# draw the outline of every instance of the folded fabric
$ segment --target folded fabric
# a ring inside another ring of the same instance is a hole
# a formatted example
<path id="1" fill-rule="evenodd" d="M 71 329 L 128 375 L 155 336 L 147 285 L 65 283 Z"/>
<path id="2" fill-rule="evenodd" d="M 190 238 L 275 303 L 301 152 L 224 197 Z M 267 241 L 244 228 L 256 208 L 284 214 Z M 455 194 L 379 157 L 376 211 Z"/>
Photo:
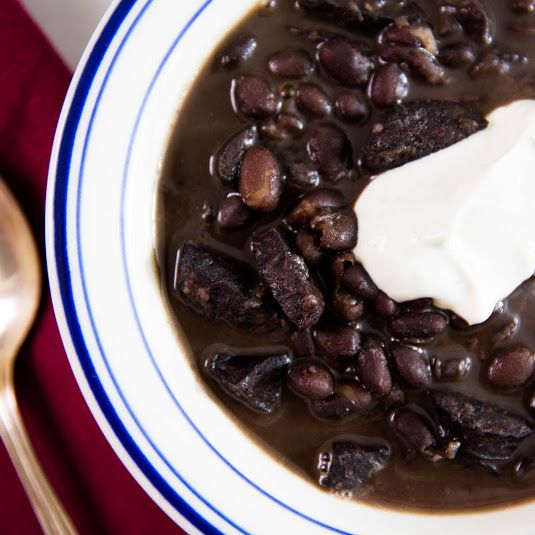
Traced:
<path id="1" fill-rule="evenodd" d="M 46 182 L 51 146 L 62 102 L 70 80 L 70 74 L 55 52 L 16 0 L 0 0 L 0 172 L 19 201 L 30 221 L 42 254 L 44 283 L 42 305 L 34 328 L 22 351 L 16 372 L 17 394 L 25 422 L 38 455 L 52 483 L 82 534 L 154 534 L 181 533 L 180 529 L 163 513 L 128 473 L 103 436 L 84 401 L 73 376 L 60 339 L 51 304 L 44 265 L 44 213 Z M 5 451 L 0 446 L 0 534 L 39 534 L 39 527 Z"/>

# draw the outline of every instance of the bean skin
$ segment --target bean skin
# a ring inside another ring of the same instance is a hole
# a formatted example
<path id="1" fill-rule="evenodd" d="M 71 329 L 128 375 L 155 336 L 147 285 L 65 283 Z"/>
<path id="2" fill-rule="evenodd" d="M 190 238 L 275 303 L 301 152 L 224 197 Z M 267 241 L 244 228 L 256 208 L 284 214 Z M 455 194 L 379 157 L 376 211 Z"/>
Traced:
<path id="1" fill-rule="evenodd" d="M 296 103 L 300 110 L 309 115 L 316 118 L 322 118 L 330 114 L 332 106 L 328 95 L 319 86 L 309 83 L 299 85 L 296 95 Z"/>
<path id="2" fill-rule="evenodd" d="M 349 291 L 354 294 L 369 300 L 372 300 L 377 298 L 379 294 L 379 290 L 369 275 L 361 264 L 356 263 L 344 271 L 341 281 L 343 286 Z"/>
<path id="3" fill-rule="evenodd" d="M 282 51 L 272 56 L 269 61 L 269 68 L 272 74 L 279 77 L 295 79 L 301 78 L 306 76 L 312 72 L 314 65 L 312 60 L 306 51 L 298 49 L 290 49 L 288 50 Z"/>
<path id="4" fill-rule="evenodd" d="M 255 37 L 249 34 L 239 36 L 227 46 L 223 51 L 220 59 L 221 65 L 229 69 L 235 67 L 252 57 L 257 47 L 257 42 Z"/>
<path id="5" fill-rule="evenodd" d="M 364 347 L 360 352 L 358 356 L 358 371 L 361 382 L 365 386 L 373 393 L 383 396 L 388 394 L 392 387 L 392 380 L 387 361 L 384 349 L 380 343 L 373 340 L 367 340 Z"/>
<path id="6" fill-rule="evenodd" d="M 335 384 L 333 375 L 325 365 L 318 361 L 301 359 L 297 361 L 290 367 L 287 378 L 289 387 L 299 395 L 307 399 L 323 399 L 333 394 Z"/>
<path id="7" fill-rule="evenodd" d="M 325 69 L 334 79 L 343 84 L 350 87 L 356 87 L 366 83 L 373 69 L 373 61 L 362 53 L 356 45 L 340 38 L 336 38 L 320 45 L 318 55 L 321 64 Z"/>
<path id="8" fill-rule="evenodd" d="M 437 312 L 408 312 L 398 316 L 398 317 L 390 322 L 390 326 L 394 335 L 404 338 L 431 338 L 445 331 L 448 325 L 448 319 L 444 314 Z"/>
<path id="9" fill-rule="evenodd" d="M 379 107 L 389 107 L 401 102 L 407 96 L 409 88 L 409 84 L 407 76 L 398 65 L 391 63 L 386 63 L 377 69 L 372 78 L 370 88 L 370 96 L 373 102 Z"/>
<path id="10" fill-rule="evenodd" d="M 263 212 L 270 212 L 276 209 L 279 202 L 282 191 L 282 179 L 279 165 L 275 157 L 268 149 L 261 147 L 253 147 L 247 151 L 244 157 L 240 173 L 240 193 L 246 205 L 251 209 Z"/>
<path id="11" fill-rule="evenodd" d="M 345 132 L 338 126 L 332 123 L 321 123 L 315 127 L 307 142 L 307 150 L 312 161 L 316 163 L 320 172 L 329 180 L 333 182 L 337 182 L 346 177 L 349 170 L 351 157 L 351 144 Z"/>
<path id="12" fill-rule="evenodd" d="M 487 381 L 494 387 L 498 389 L 510 389 L 519 387 L 528 382 L 535 372 L 535 355 L 531 350 L 523 346 L 518 347 L 503 351 L 494 357 L 487 370 Z"/>
<path id="13" fill-rule="evenodd" d="M 360 347 L 361 338 L 360 333 L 350 326 L 343 326 L 339 327 L 318 329 L 315 334 L 315 341 L 317 346 L 321 353 L 333 362 L 337 362 L 356 355 Z"/>
<path id="14" fill-rule="evenodd" d="M 359 93 L 351 91 L 344 91 L 339 94 L 335 104 L 335 111 L 339 118 L 348 123 L 358 122 L 368 116 L 369 110 L 365 98 Z"/>
<path id="15" fill-rule="evenodd" d="M 243 201 L 240 195 L 236 193 L 231 193 L 221 201 L 217 217 L 217 223 L 220 229 L 227 231 L 234 230 L 241 227 L 246 224 L 250 217 L 251 213 Z"/>
<path id="16" fill-rule="evenodd" d="M 290 212 L 287 218 L 288 224 L 295 228 L 309 223 L 311 219 L 317 215 L 320 210 L 328 208 L 338 209 L 344 205 L 344 197 L 339 191 L 321 188 L 313 191 L 303 196 L 296 206 Z"/>
<path id="17" fill-rule="evenodd" d="M 342 251 L 354 248 L 357 243 L 357 220 L 354 211 L 346 207 L 346 209 L 322 209 L 312 219 L 310 223 L 311 228 L 320 235 L 320 246 L 324 249 L 332 251 Z"/>
<path id="18" fill-rule="evenodd" d="M 399 343 L 392 343 L 390 347 L 390 351 L 396 370 L 405 383 L 414 388 L 423 389 L 427 388 L 431 385 L 432 377 L 430 367 L 426 357 L 416 349 Z"/>
<path id="19" fill-rule="evenodd" d="M 234 79 L 232 83 L 231 93 L 233 105 L 236 112 L 248 117 L 256 119 L 268 118 L 276 113 L 280 106 L 280 102 L 276 96 L 273 88 L 266 79 L 258 75 L 243 75 Z"/>

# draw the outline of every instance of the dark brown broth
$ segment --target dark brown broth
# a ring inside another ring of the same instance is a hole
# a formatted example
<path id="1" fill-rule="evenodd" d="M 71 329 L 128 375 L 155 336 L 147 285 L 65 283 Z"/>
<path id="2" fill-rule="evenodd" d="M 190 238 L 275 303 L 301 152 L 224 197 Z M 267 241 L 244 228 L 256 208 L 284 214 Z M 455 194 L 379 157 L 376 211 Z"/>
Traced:
<path id="1" fill-rule="evenodd" d="M 280 88 L 282 80 L 270 77 L 265 65 L 272 54 L 286 47 L 305 48 L 314 56 L 315 44 L 303 37 L 290 33 L 287 28 L 291 25 L 307 28 L 326 29 L 351 36 L 349 32 L 334 26 L 303 17 L 290 0 L 279 0 L 276 8 L 262 8 L 246 18 L 233 33 L 251 32 L 260 44 L 254 56 L 237 70 L 226 70 L 219 65 L 217 52 L 197 78 L 183 106 L 172 136 L 161 181 L 158 200 L 158 257 L 164 294 L 198 364 L 202 351 L 213 342 L 242 347 L 287 344 L 288 330 L 267 335 L 252 334 L 204 319 L 183 305 L 173 292 L 173 278 L 177 251 L 186 240 L 193 240 L 215 251 L 252 264 L 248 243 L 251 232 L 279 221 L 296 197 L 286 192 L 280 207 L 275 213 L 255 217 L 254 223 L 242 231 L 222 232 L 202 219 L 202 207 L 207 201 L 215 208 L 231 189 L 210 173 L 210 159 L 220 144 L 246 124 L 233 111 L 229 95 L 230 82 L 237 72 L 261 72 Z M 432 510 L 456 510 L 488 506 L 527 499 L 535 494 L 535 476 L 519 482 L 508 469 L 499 477 L 482 469 L 470 468 L 449 462 L 434 463 L 418 458 L 408 461 L 388 427 L 386 413 L 380 411 L 369 417 L 358 417 L 338 422 L 319 421 L 310 414 L 305 403 L 289 391 L 285 391 L 283 409 L 274 417 L 259 416 L 224 394 L 211 379 L 201 374 L 209 389 L 258 441 L 308 478 L 314 478 L 314 458 L 319 447 L 335 436 L 349 434 L 386 438 L 393 446 L 394 454 L 389 464 L 359 498 L 377 504 Z M 450 387 L 514 410 L 533 421 L 525 408 L 522 394 L 498 395 L 480 383 L 481 361 L 488 358 L 489 338 L 512 318 L 519 322 L 519 328 L 512 342 L 535 348 L 535 280 L 530 279 L 505 301 L 503 309 L 484 324 L 464 330 L 451 330 L 424 347 L 430 356 L 448 358 L 471 355 L 474 364 L 467 379 Z M 495 45 L 527 55 L 529 63 L 513 68 L 512 77 L 496 76 L 473 81 L 465 69 L 448 70 L 450 83 L 442 87 L 430 87 L 412 79 L 408 100 L 424 98 L 443 98 L 458 100 L 467 95 L 475 97 L 471 105 L 485 113 L 508 101 L 534 96 L 531 84 L 518 78 L 535 72 L 531 64 L 535 61 L 535 37 L 515 35 L 507 29 L 512 22 L 530 18 L 513 15 L 506 0 L 486 0 L 485 4 L 499 23 L 496 29 Z M 360 159 L 360 149 L 367 138 L 372 120 L 360 125 L 343 124 L 333 115 L 328 119 L 339 123 L 351 139 L 355 162 Z M 356 175 L 337 185 L 352 204 L 368 181 L 368 177 Z M 302 152 L 312 120 L 301 138 L 284 146 L 264 143 L 280 156 L 286 152 Z M 317 72 L 308 77 L 334 97 L 343 88 Z M 364 322 L 364 330 L 384 331 L 384 324 Z M 425 395 L 409 392 L 408 400 L 426 404 Z M 420 0 L 416 3 L 432 12 L 433 1 Z M 534 441 L 521 447 L 533 448 Z"/>

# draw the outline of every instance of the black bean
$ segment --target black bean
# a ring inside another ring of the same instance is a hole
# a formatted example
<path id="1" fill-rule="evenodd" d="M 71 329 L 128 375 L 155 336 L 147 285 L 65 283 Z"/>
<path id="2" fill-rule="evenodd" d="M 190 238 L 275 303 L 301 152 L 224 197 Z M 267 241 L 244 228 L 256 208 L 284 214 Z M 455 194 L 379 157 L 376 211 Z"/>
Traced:
<path id="1" fill-rule="evenodd" d="M 311 229 L 320 235 L 320 244 L 321 248 L 332 251 L 341 251 L 354 248 L 357 242 L 357 220 L 354 211 L 348 208 L 342 209 L 336 209 L 324 208 L 319 210 L 310 222 Z"/>
<path id="2" fill-rule="evenodd" d="M 316 353 L 313 340 L 312 335 L 309 331 L 298 330 L 294 331 L 290 337 L 290 343 L 293 351 L 297 358 L 311 358 L 315 357 Z"/>
<path id="3" fill-rule="evenodd" d="M 251 213 L 238 193 L 230 193 L 221 201 L 217 217 L 217 225 L 223 230 L 227 231 L 239 228 L 246 224 L 251 216 Z"/>
<path id="4" fill-rule="evenodd" d="M 268 149 L 261 147 L 253 147 L 246 152 L 241 165 L 239 190 L 245 204 L 251 209 L 263 212 L 271 212 L 277 207 L 282 193 L 282 180 L 280 168 L 276 158 Z"/>
<path id="5" fill-rule="evenodd" d="M 263 135 L 275 141 L 284 141 L 296 138 L 300 136 L 304 129 L 304 122 L 296 115 L 292 113 L 282 112 L 275 117 L 268 120 L 261 125 L 261 131 Z"/>
<path id="6" fill-rule="evenodd" d="M 295 237 L 295 241 L 296 249 L 309 265 L 317 266 L 321 262 L 324 257 L 324 252 L 321 250 L 317 234 L 305 227 L 298 230 L 298 231 Z"/>
<path id="7" fill-rule="evenodd" d="M 356 263 L 344 270 L 341 280 L 342 285 L 350 292 L 365 299 L 372 300 L 378 298 L 379 290 L 363 266 L 359 263 Z"/>
<path id="8" fill-rule="evenodd" d="M 406 397 L 404 392 L 399 385 L 394 383 L 390 391 L 387 395 L 383 397 L 382 402 L 383 406 L 387 409 L 391 409 L 393 407 L 397 407 L 405 403 Z"/>
<path id="9" fill-rule="evenodd" d="M 423 416 L 406 407 L 404 407 L 395 411 L 390 417 L 390 423 L 395 433 L 399 437 L 409 450 L 417 452 L 425 457 L 433 457 L 432 450 L 436 445 L 436 439 L 433 431 L 430 425 Z"/>
<path id="10" fill-rule="evenodd" d="M 280 406 L 283 380 L 287 369 L 294 359 L 290 351 L 286 348 L 278 348 L 250 351 L 220 345 L 206 349 L 205 369 L 219 384 L 224 390 L 250 408 L 263 413 L 272 413 Z"/>
<path id="11" fill-rule="evenodd" d="M 353 87 L 364 85 L 367 81 L 374 67 L 373 61 L 362 53 L 358 46 L 341 38 L 335 38 L 320 45 L 318 54 L 320 63 L 333 78 L 346 86 Z"/>
<path id="12" fill-rule="evenodd" d="M 431 27 L 425 23 L 417 22 L 409 23 L 408 17 L 399 17 L 380 34 L 380 41 L 385 43 L 416 47 L 417 48 L 424 48 L 432 54 L 436 55 L 438 50 L 436 40 Z"/>
<path id="13" fill-rule="evenodd" d="M 428 360 L 421 352 L 414 348 L 400 343 L 395 342 L 390 345 L 390 351 L 396 370 L 405 383 L 414 388 L 423 389 L 428 388 L 431 384 L 432 380 L 431 371 Z"/>
<path id="14" fill-rule="evenodd" d="M 257 283 L 246 269 L 234 262 L 214 254 L 190 242 L 186 242 L 180 252 L 176 273 L 176 291 L 183 302 L 197 313 L 211 320 L 218 321 L 223 321 L 235 327 L 243 328 L 255 331 L 272 331 L 281 327 L 281 321 L 277 313 L 259 296 Z"/>
<path id="15" fill-rule="evenodd" d="M 336 390 L 337 394 L 344 397 L 350 401 L 357 410 L 369 410 L 374 404 L 373 398 L 369 391 L 368 391 L 360 385 L 354 382 L 350 383 L 340 384 Z"/>
<path id="16" fill-rule="evenodd" d="M 283 78 L 302 78 L 311 73 L 314 67 L 312 60 L 306 51 L 299 49 L 288 49 L 274 54 L 269 60 L 269 69 L 274 76 L 279 76 Z"/>
<path id="17" fill-rule="evenodd" d="M 439 11 L 438 16 L 437 33 L 443 37 L 447 37 L 451 35 L 456 34 L 462 31 L 461 25 L 458 22 L 452 15 L 448 13 L 443 11 Z"/>
<path id="18" fill-rule="evenodd" d="M 372 338 L 368 337 L 363 347 L 358 355 L 358 368 L 359 377 L 363 385 L 374 394 L 383 396 L 388 394 L 392 387 L 392 380 L 385 352 L 380 342 Z"/>
<path id="19" fill-rule="evenodd" d="M 528 409 L 533 413 L 535 413 L 535 391 L 528 396 L 527 405 Z"/>
<path id="20" fill-rule="evenodd" d="M 385 293 L 380 290 L 374 305 L 375 310 L 380 316 L 387 317 L 392 317 L 396 315 L 398 311 L 398 306 L 396 302 L 392 299 Z"/>
<path id="21" fill-rule="evenodd" d="M 303 196 L 295 207 L 292 209 L 287 218 L 287 223 L 293 227 L 298 227 L 307 224 L 321 209 L 330 208 L 336 209 L 343 207 L 345 202 L 342 194 L 336 190 L 326 189 L 322 188 L 308 193 Z"/>
<path id="22" fill-rule="evenodd" d="M 438 62 L 435 56 L 426 49 L 406 46 L 392 45 L 383 45 L 380 50 L 380 55 L 383 60 L 387 62 L 398 63 L 404 63 L 409 66 L 412 74 L 427 83 L 434 86 L 443 85 L 446 81 L 446 74 L 443 68 Z"/>
<path id="23" fill-rule="evenodd" d="M 485 52 L 478 60 L 471 69 L 470 74 L 473 78 L 479 78 L 492 76 L 508 74 L 513 64 L 521 64 L 527 61 L 527 57 L 514 53 L 506 53 L 496 50 Z"/>
<path id="24" fill-rule="evenodd" d="M 278 110 L 280 106 L 280 102 L 275 94 L 274 89 L 266 79 L 258 75 L 243 75 L 234 79 L 232 83 L 231 93 L 233 105 L 236 112 L 248 117 L 259 119 L 267 118 L 275 114 Z"/>
<path id="25" fill-rule="evenodd" d="M 458 382 L 463 380 L 469 373 L 472 367 L 472 360 L 469 356 L 462 358 L 456 358 L 445 360 L 438 358 L 432 359 L 432 368 L 433 376 L 437 381 L 444 382 Z"/>
<path id="26" fill-rule="evenodd" d="M 329 22 L 353 31 L 377 31 L 402 16 L 418 19 L 422 18 L 423 12 L 421 8 L 413 2 L 409 3 L 396 0 L 391 1 L 379 0 L 358 0 L 354 1 L 342 0 L 297 0 L 297 4 L 310 15 L 316 17 L 320 20 Z"/>
<path id="27" fill-rule="evenodd" d="M 297 88 L 296 97 L 296 102 L 299 109 L 305 113 L 317 118 L 323 118 L 331 112 L 331 103 L 328 95 L 317 85 L 309 83 L 303 83 Z"/>
<path id="28" fill-rule="evenodd" d="M 330 271 L 335 283 L 334 285 L 336 289 L 340 289 L 341 281 L 342 277 L 345 271 L 355 264 L 356 260 L 353 253 L 349 251 L 345 251 L 335 255 L 332 259 L 330 265 Z"/>
<path id="29" fill-rule="evenodd" d="M 257 137 L 257 130 L 255 126 L 250 126 L 235 134 L 225 142 L 223 146 L 216 156 L 216 172 L 223 182 L 230 182 L 237 178 L 245 152 L 256 143 Z"/>
<path id="30" fill-rule="evenodd" d="M 492 41 L 491 22 L 481 1 L 479 0 L 439 0 L 439 6 L 441 12 L 453 17 L 463 28 L 467 34 L 480 42 L 484 44 L 488 44 Z"/>
<path id="31" fill-rule="evenodd" d="M 476 60 L 476 52 L 471 44 L 463 43 L 452 44 L 441 49 L 439 55 L 439 59 L 441 63 L 450 67 L 455 68 L 470 65 Z"/>
<path id="32" fill-rule="evenodd" d="M 430 397 L 444 419 L 444 422 L 449 424 L 456 423 L 463 429 L 469 429 L 477 432 L 501 437 L 524 438 L 533 433 L 533 426 L 520 416 L 512 412 L 503 409 L 493 404 L 484 402 L 449 390 L 433 390 Z"/>
<path id="33" fill-rule="evenodd" d="M 509 31 L 518 34 L 525 36 L 535 36 L 535 22 L 527 20 L 526 21 L 518 21 L 511 23 L 508 27 Z"/>
<path id="34" fill-rule="evenodd" d="M 490 462 L 497 460 L 510 460 L 521 442 L 521 440 L 508 437 L 495 439 L 497 437 L 477 434 L 473 436 L 468 436 L 462 444 L 460 453 L 471 462 L 482 466 L 497 474 L 501 473 L 496 463 Z"/>
<path id="35" fill-rule="evenodd" d="M 520 346 L 511 349 L 505 350 L 496 355 L 491 362 L 487 370 L 487 380 L 493 387 L 501 389 L 509 389 L 519 387 L 523 385 L 529 381 L 535 372 L 535 355 L 531 350 L 524 346 Z"/>
<path id="36" fill-rule="evenodd" d="M 346 322 L 353 322 L 361 319 L 365 314 L 365 304 L 363 299 L 339 290 L 334 293 L 332 303 L 333 309 L 336 315 Z"/>
<path id="37" fill-rule="evenodd" d="M 315 400 L 310 405 L 311 412 L 317 417 L 323 419 L 342 419 L 348 416 L 366 411 L 372 408 L 374 403 L 371 394 L 366 390 L 356 383 L 341 384 L 337 387 L 333 395 L 321 400 Z"/>
<path id="38" fill-rule="evenodd" d="M 451 460 L 455 459 L 462 443 L 458 439 L 445 440 L 441 440 L 439 445 L 437 434 L 429 416 L 417 407 L 404 406 L 392 413 L 390 417 L 390 424 L 396 434 L 406 446 L 408 455 L 416 453 L 431 461 L 435 462 L 446 459 Z"/>
<path id="39" fill-rule="evenodd" d="M 375 104 L 380 107 L 388 107 L 400 102 L 407 96 L 409 88 L 409 84 L 407 76 L 403 70 L 398 65 L 391 63 L 387 63 L 378 67 L 371 80 L 370 91 L 370 97 Z"/>
<path id="40" fill-rule="evenodd" d="M 223 51 L 220 60 L 221 63 L 224 67 L 231 68 L 235 67 L 248 59 L 252 56 L 257 46 L 257 42 L 255 37 L 249 34 L 239 36 L 228 45 Z"/>
<path id="41" fill-rule="evenodd" d="M 402 11 L 413 13 L 414 5 L 412 4 L 408 6 L 404 3 L 394 2 L 395 3 L 374 0 L 365 2 L 349 2 L 346 0 L 297 0 L 297 4 L 309 14 L 318 18 L 347 28 L 353 31 L 357 29 L 370 30 L 376 30 L 388 24 L 398 16 L 402 14 Z"/>
<path id="42" fill-rule="evenodd" d="M 288 165 L 288 174 L 286 186 L 298 192 L 303 192 L 318 186 L 320 179 L 319 173 L 314 167 L 307 163 L 299 162 L 293 162 Z"/>
<path id="43" fill-rule="evenodd" d="M 511 8 L 513 11 L 519 14 L 527 14 L 535 12 L 535 0 L 510 0 Z"/>
<path id="44" fill-rule="evenodd" d="M 281 232 L 275 226 L 265 231 L 254 233 L 251 240 L 251 249 L 260 273 L 270 288 L 273 295 L 288 318 L 293 323 L 300 329 L 308 329 L 317 323 L 323 312 L 325 304 L 323 296 L 315 283 L 312 279 L 303 259 L 292 253 Z"/>
<path id="45" fill-rule="evenodd" d="M 506 344 L 516 332 L 518 328 L 518 321 L 512 320 L 506 324 L 493 334 L 491 338 L 491 348 L 498 348 Z"/>
<path id="46" fill-rule="evenodd" d="M 441 424 L 450 435 L 459 438 L 462 444 L 461 451 L 478 459 L 508 459 L 516 449 L 521 441 L 533 433 L 533 426 L 522 417 L 514 413 L 501 408 L 496 405 L 465 396 L 459 393 L 446 390 L 431 391 L 431 397 Z"/>
<path id="47" fill-rule="evenodd" d="M 426 310 L 432 307 L 433 303 L 433 298 L 418 298 L 401 303 L 400 307 L 402 312 L 406 312 L 421 311 Z"/>
<path id="48" fill-rule="evenodd" d="M 306 359 L 300 359 L 293 364 L 289 370 L 287 379 L 289 387 L 299 395 L 307 399 L 313 400 L 326 398 L 334 394 L 334 389 L 335 383 L 334 378 L 328 367 L 318 361 Z"/>
<path id="49" fill-rule="evenodd" d="M 344 91 L 339 94 L 335 104 L 335 110 L 338 117 L 347 122 L 357 122 L 367 117 L 369 110 L 365 99 L 362 94 L 352 91 Z"/>
<path id="50" fill-rule="evenodd" d="M 338 327 L 324 328 L 316 330 L 314 338 L 318 349 L 320 353 L 334 363 L 339 362 L 354 356 L 360 348 L 361 336 L 359 332 L 352 327 L 348 326 L 342 326 Z"/>
<path id="51" fill-rule="evenodd" d="M 273 75 L 286 78 L 301 78 L 311 73 L 314 65 L 312 60 L 306 51 L 299 49 L 289 49 L 277 53 L 270 58 L 269 63 L 269 69 Z"/>
<path id="52" fill-rule="evenodd" d="M 390 448 L 384 444 L 363 444 L 345 439 L 334 440 L 328 447 L 322 449 L 318 455 L 317 463 L 319 475 L 319 484 L 323 487 L 339 492 L 343 491 L 352 492 L 359 490 L 370 481 L 375 474 L 384 469 L 391 455 Z"/>
<path id="53" fill-rule="evenodd" d="M 431 338 L 445 331 L 448 326 L 448 320 L 447 316 L 439 312 L 407 312 L 390 321 L 390 327 L 394 335 L 403 338 Z"/>
<path id="54" fill-rule="evenodd" d="M 347 136 L 343 130 L 335 124 L 329 123 L 321 123 L 315 127 L 307 143 L 307 150 L 312 161 L 316 163 L 320 172 L 329 180 L 333 182 L 337 182 L 346 177 L 350 166 L 351 156 L 351 145 Z"/>
<path id="55" fill-rule="evenodd" d="M 480 113 L 459 103 L 449 101 L 427 100 L 396 106 L 388 111 L 383 119 L 379 120 L 372 128 L 372 134 L 363 149 L 365 165 L 373 171 L 384 171 L 415 160 L 447 147 L 464 139 L 487 126 L 487 121 Z"/>

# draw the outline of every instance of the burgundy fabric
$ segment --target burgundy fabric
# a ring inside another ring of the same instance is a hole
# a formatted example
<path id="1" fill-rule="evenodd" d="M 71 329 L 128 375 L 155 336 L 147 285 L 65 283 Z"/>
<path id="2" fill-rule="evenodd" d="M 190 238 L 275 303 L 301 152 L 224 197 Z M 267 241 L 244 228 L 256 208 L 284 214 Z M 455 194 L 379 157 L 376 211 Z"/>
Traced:
<path id="1" fill-rule="evenodd" d="M 83 399 L 69 366 L 56 325 L 48 289 L 45 283 L 42 305 L 37 321 L 17 363 L 16 386 L 21 409 L 34 446 L 51 481 L 81 534 L 156 534 L 181 533 L 180 529 L 166 516 L 133 479 L 116 456 L 99 429 Z M 30 221 L 41 249 L 44 267 L 44 212 L 47 171 L 55 127 L 71 75 L 27 14 L 15 0 L 0 0 L 0 171 L 21 204 Z M 5 451 L 0 446 L 0 531 L 3 535 L 40 533 L 39 527 Z"/>

